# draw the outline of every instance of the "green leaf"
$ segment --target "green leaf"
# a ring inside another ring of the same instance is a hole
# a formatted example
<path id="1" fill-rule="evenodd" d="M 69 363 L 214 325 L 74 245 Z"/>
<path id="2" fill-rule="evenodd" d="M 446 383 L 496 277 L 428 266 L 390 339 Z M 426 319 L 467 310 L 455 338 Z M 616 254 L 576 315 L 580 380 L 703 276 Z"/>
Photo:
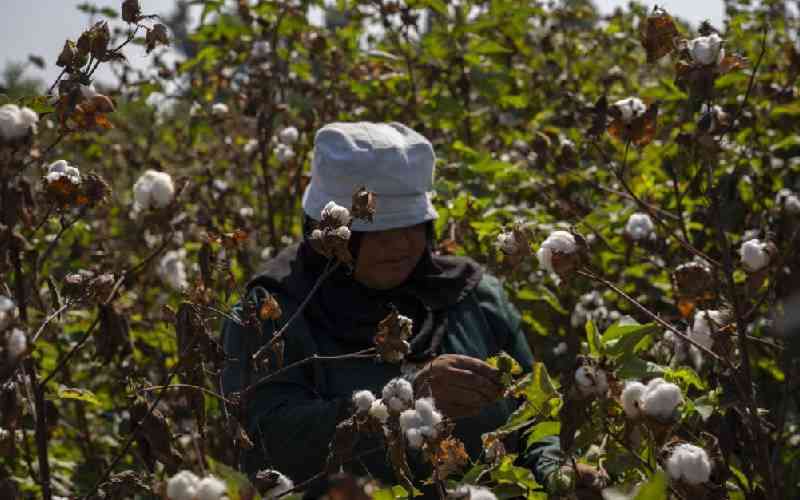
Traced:
<path id="1" fill-rule="evenodd" d="M 101 404 L 100 400 L 89 390 L 77 388 L 71 388 L 63 386 L 60 386 L 58 390 L 58 399 L 71 399 L 83 401 L 95 405 L 100 406 Z"/>
<path id="2" fill-rule="evenodd" d="M 543 438 L 548 436 L 559 435 L 561 426 L 561 422 L 548 420 L 548 421 L 539 422 L 527 431 L 527 437 L 526 446 L 529 447 Z"/>
<path id="3" fill-rule="evenodd" d="M 607 329 L 602 336 L 601 341 L 605 353 L 610 356 L 615 357 L 627 354 L 633 354 L 635 351 L 635 346 L 643 339 L 660 331 L 660 327 L 654 323 L 649 323 L 643 325 L 617 322 Z"/>
<path id="4" fill-rule="evenodd" d="M 598 331 L 595 325 L 591 319 L 588 319 L 585 326 L 587 340 L 591 356 L 599 356 L 602 354 L 601 343 L 601 339 Z"/>
<path id="5" fill-rule="evenodd" d="M 646 361 L 632 354 L 629 354 L 622 357 L 618 364 L 616 375 L 619 379 L 636 379 L 649 378 L 663 376 L 666 368 L 650 361 Z"/>
<path id="6" fill-rule="evenodd" d="M 703 390 L 706 388 L 706 384 L 692 368 L 683 366 L 677 369 L 666 369 L 664 375 L 667 380 L 673 382 L 677 381 L 686 386 L 695 386 L 698 390 Z"/>
<path id="7" fill-rule="evenodd" d="M 634 500 L 667 500 L 667 480 L 666 475 L 662 472 L 658 472 L 653 476 L 642 486 L 637 494 L 634 498 Z"/>

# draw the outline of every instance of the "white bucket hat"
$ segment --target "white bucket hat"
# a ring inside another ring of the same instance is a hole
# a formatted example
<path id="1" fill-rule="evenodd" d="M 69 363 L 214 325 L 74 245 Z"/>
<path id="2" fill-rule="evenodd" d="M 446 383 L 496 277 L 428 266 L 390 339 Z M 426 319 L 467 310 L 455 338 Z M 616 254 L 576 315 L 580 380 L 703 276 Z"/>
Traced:
<path id="1" fill-rule="evenodd" d="M 352 203 L 352 195 L 362 186 L 376 194 L 376 210 L 373 223 L 354 219 L 351 226 L 353 231 L 377 231 L 410 226 L 435 219 L 438 215 L 429 198 L 432 187 L 435 156 L 431 143 L 420 134 L 400 123 L 382 123 L 359 122 L 355 123 L 333 123 L 325 126 L 316 133 L 312 164 L 311 179 L 305 191 L 302 201 L 304 212 L 315 220 L 319 220 L 321 211 L 330 200 L 350 209 Z"/>

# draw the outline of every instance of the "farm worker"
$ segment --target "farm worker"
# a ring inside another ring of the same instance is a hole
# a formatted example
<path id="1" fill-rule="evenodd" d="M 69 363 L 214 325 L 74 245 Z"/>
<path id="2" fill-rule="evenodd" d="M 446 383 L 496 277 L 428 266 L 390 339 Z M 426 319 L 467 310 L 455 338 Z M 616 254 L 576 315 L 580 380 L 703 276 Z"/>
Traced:
<path id="1" fill-rule="evenodd" d="M 438 409 L 456 421 L 454 435 L 462 440 L 472 460 L 478 458 L 482 450 L 481 435 L 502 426 L 516 407 L 513 401 L 502 398 L 498 372 L 483 360 L 504 351 L 516 359 L 526 371 L 532 369 L 533 355 L 520 326 L 520 315 L 505 296 L 501 283 L 469 258 L 435 254 L 433 221 L 438 217 L 430 197 L 435 159 L 433 147 L 425 137 L 400 123 L 330 123 L 316 133 L 311 178 L 301 201 L 305 215 L 304 240 L 281 251 L 247 286 L 254 302 L 271 293 L 282 307 L 281 318 L 262 322 L 260 339 L 251 329 L 228 320 L 223 327 L 224 346 L 229 359 L 222 381 L 226 393 L 241 390 L 243 381 L 241 359 L 245 359 L 283 325 L 310 292 L 329 260 L 313 248 L 308 238 L 329 201 L 350 208 L 353 193 L 362 186 L 375 193 L 376 209 L 373 222 L 352 219 L 349 249 L 354 259 L 353 267 L 341 266 L 318 287 L 300 316 L 289 326 L 285 335 L 284 365 L 315 355 L 338 356 L 372 347 L 378 324 L 390 312 L 389 303 L 414 322 L 410 353 L 401 365 L 371 359 L 316 361 L 289 370 L 257 389 L 245 410 L 254 447 L 244 453 L 243 468 L 251 475 L 263 468 L 275 468 L 299 483 L 323 470 L 337 423 L 353 414 L 353 392 L 368 389 L 379 395 L 388 380 L 407 374 L 418 394 L 429 387 Z M 519 459 L 542 481 L 560 464 L 557 438 L 540 442 Z M 374 477 L 392 485 L 396 481 L 382 449 L 345 465 L 353 475 Z M 380 443 L 361 438 L 355 453 L 379 447 Z"/>

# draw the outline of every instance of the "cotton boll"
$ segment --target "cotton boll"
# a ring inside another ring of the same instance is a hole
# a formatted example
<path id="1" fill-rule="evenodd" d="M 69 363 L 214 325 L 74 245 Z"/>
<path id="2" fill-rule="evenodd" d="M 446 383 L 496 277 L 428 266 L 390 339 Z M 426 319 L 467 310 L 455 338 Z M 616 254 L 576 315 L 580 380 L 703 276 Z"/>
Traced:
<path id="1" fill-rule="evenodd" d="M 635 213 L 629 218 L 624 230 L 633 240 L 638 241 L 649 239 L 654 235 L 655 226 L 649 215 L 644 213 Z"/>
<path id="2" fill-rule="evenodd" d="M 371 391 L 367 390 L 363 390 L 355 392 L 352 399 L 356 407 L 360 412 L 369 411 L 375 401 L 375 396 Z"/>
<path id="3" fill-rule="evenodd" d="M 349 228 L 346 226 L 340 226 L 333 231 L 333 234 L 337 237 L 343 240 L 349 240 L 351 236 L 351 232 Z"/>
<path id="4" fill-rule="evenodd" d="M 281 130 L 278 136 L 278 140 L 282 143 L 290 146 L 294 144 L 299 138 L 299 133 L 296 127 L 291 126 L 285 128 Z"/>
<path id="5" fill-rule="evenodd" d="M 496 244 L 499 249 L 505 254 L 510 255 L 516 255 L 519 251 L 519 245 L 513 232 L 509 231 L 498 234 Z"/>
<path id="6" fill-rule="evenodd" d="M 400 426 L 403 431 L 407 431 L 411 429 L 415 429 L 420 427 L 423 425 L 423 421 L 418 412 L 414 410 L 409 409 L 402 412 L 399 417 L 399 422 Z"/>
<path id="7" fill-rule="evenodd" d="M 72 184 L 77 185 L 81 183 L 81 176 L 78 168 L 71 166 L 64 160 L 58 160 L 48 165 L 48 172 L 45 177 L 46 183 L 52 183 L 63 179 L 63 180 Z"/>
<path id="8" fill-rule="evenodd" d="M 189 287 L 184 259 L 187 252 L 183 249 L 166 252 L 164 256 L 160 260 L 157 272 L 159 276 L 167 285 L 176 290 L 182 290 Z"/>
<path id="9" fill-rule="evenodd" d="M 38 120 L 38 115 L 32 110 L 26 107 L 21 108 L 14 104 L 7 104 L 0 107 L 0 138 L 8 140 L 16 140 L 25 136 L 30 132 L 35 133 Z"/>
<path id="10" fill-rule="evenodd" d="M 680 388 L 674 384 L 665 381 L 662 379 L 658 378 L 650 381 L 647 386 L 644 393 L 641 397 L 641 409 L 643 413 L 651 417 L 661 420 L 667 420 L 672 418 L 677 407 L 681 404 L 683 400 Z"/>
<path id="11" fill-rule="evenodd" d="M 744 268 L 750 272 L 755 272 L 760 270 L 769 265 L 770 257 L 767 244 L 758 239 L 751 239 L 741 244 L 740 251 L 741 261 Z"/>
<path id="12" fill-rule="evenodd" d="M 568 348 L 568 347 L 567 343 L 562 341 L 555 347 L 554 347 L 552 351 L 555 356 L 561 356 L 567 352 Z"/>
<path id="13" fill-rule="evenodd" d="M 382 392 L 382 397 L 385 399 L 396 397 L 402 400 L 410 407 L 413 400 L 413 388 L 410 382 L 402 378 L 394 378 L 387 383 Z"/>
<path id="14" fill-rule="evenodd" d="M 642 100 L 633 96 L 628 98 L 617 101 L 613 104 L 620 112 L 622 121 L 626 124 L 643 115 L 646 111 L 646 107 Z"/>
<path id="15" fill-rule="evenodd" d="M 168 480 L 166 493 L 169 500 L 195 500 L 199 478 L 190 471 L 185 470 L 178 473 Z"/>
<path id="16" fill-rule="evenodd" d="M 722 47 L 723 41 L 715 32 L 707 36 L 698 37 L 689 41 L 688 47 L 692 58 L 696 63 L 703 65 L 718 64 L 724 57 L 724 50 Z"/>
<path id="17" fill-rule="evenodd" d="M 541 267 L 550 272 L 555 273 L 556 271 L 552 263 L 552 258 L 554 254 L 571 254 L 575 252 L 577 248 L 575 237 L 570 233 L 566 231 L 555 231 L 543 242 L 540 248 L 537 252 L 537 258 Z"/>
<path id="18" fill-rule="evenodd" d="M 785 210 L 788 214 L 795 215 L 800 214 L 800 196 L 789 189 L 784 188 L 779 191 L 776 197 L 776 206 L 780 209 Z"/>
<path id="19" fill-rule="evenodd" d="M 222 103 L 215 103 L 212 107 L 211 111 L 213 115 L 218 116 L 222 116 L 228 114 L 229 110 L 229 108 L 226 104 Z"/>
<path id="20" fill-rule="evenodd" d="M 451 492 L 449 498 L 458 499 L 481 500 L 498 500 L 496 495 L 489 489 L 481 486 L 463 485 Z"/>
<path id="21" fill-rule="evenodd" d="M 683 481 L 691 485 L 697 485 L 705 483 L 709 480 L 711 473 L 712 466 L 706 451 L 702 448 L 689 444 L 680 444 L 673 449 L 671 454 L 666 463 L 668 473 L 673 480 Z"/>
<path id="22" fill-rule="evenodd" d="M 2 331 L 12 323 L 17 316 L 17 307 L 13 300 L 3 295 L 0 295 L 0 331 Z"/>
<path id="23" fill-rule="evenodd" d="M 586 396 L 594 395 L 599 396 L 605 395 L 608 389 L 607 375 L 603 370 L 589 365 L 585 365 L 578 368 L 575 373 L 574 378 L 578 388 L 581 393 Z"/>
<path id="24" fill-rule="evenodd" d="M 708 349 L 712 347 L 713 343 L 712 332 L 717 330 L 721 327 L 726 324 L 728 316 L 724 311 L 712 310 L 701 310 L 696 313 L 693 325 L 691 329 L 688 333 L 689 338 Z M 712 322 L 714 329 L 712 330 Z"/>
<path id="25" fill-rule="evenodd" d="M 294 150 L 289 146 L 282 143 L 276 147 L 275 151 L 276 157 L 279 163 L 285 163 L 294 158 L 295 154 Z"/>
<path id="26" fill-rule="evenodd" d="M 423 446 L 424 438 L 419 429 L 415 428 L 412 428 L 405 432 L 406 438 L 408 442 L 410 448 L 415 449 L 419 449 Z"/>
<path id="27" fill-rule="evenodd" d="M 209 476 L 199 481 L 197 485 L 196 500 L 221 500 L 227 497 L 227 485 L 220 480 L 212 476 Z"/>
<path id="28" fill-rule="evenodd" d="M 406 403 L 401 399 L 397 397 L 392 397 L 387 400 L 387 405 L 389 409 L 393 412 L 398 413 L 408 408 L 407 407 Z"/>
<path id="29" fill-rule="evenodd" d="M 277 471 L 269 471 L 275 474 L 277 474 L 276 485 L 265 492 L 263 498 L 266 500 L 270 500 L 279 498 L 287 492 L 293 489 L 295 486 L 292 480 L 283 474 Z"/>
<path id="30" fill-rule="evenodd" d="M 135 204 L 133 209 L 138 210 L 160 209 L 165 207 L 171 203 L 175 193 L 175 189 L 173 181 L 170 175 L 166 173 L 153 170 L 147 170 L 135 183 L 133 187 Z"/>
<path id="31" fill-rule="evenodd" d="M 641 413 L 641 399 L 646 390 L 646 386 L 638 381 L 635 381 L 626 383 L 621 396 L 622 404 L 624 410 L 627 416 L 631 418 L 638 418 Z"/>
<path id="32" fill-rule="evenodd" d="M 415 401 L 415 408 L 420 417 L 425 425 L 435 425 L 433 423 L 436 417 L 437 411 L 436 413 L 434 402 L 432 398 L 428 397 L 426 398 L 421 398 Z"/>
<path id="33" fill-rule="evenodd" d="M 337 204 L 333 201 L 329 201 L 324 207 L 321 212 L 321 220 L 337 227 L 346 226 L 350 223 L 351 219 L 350 211 L 346 208 Z"/>
<path id="34" fill-rule="evenodd" d="M 264 58 L 268 56 L 271 52 L 271 46 L 269 42 L 265 41 L 258 41 L 253 44 L 251 53 L 253 57 L 258 58 Z"/>
<path id="35" fill-rule="evenodd" d="M 27 338 L 24 332 L 20 329 L 14 328 L 8 336 L 6 348 L 11 359 L 16 359 L 26 352 L 28 343 L 27 342 Z"/>
<path id="36" fill-rule="evenodd" d="M 388 420 L 389 412 L 387 407 L 382 400 L 376 400 L 371 404 L 369 411 L 370 416 L 376 419 L 382 423 L 384 423 Z"/>

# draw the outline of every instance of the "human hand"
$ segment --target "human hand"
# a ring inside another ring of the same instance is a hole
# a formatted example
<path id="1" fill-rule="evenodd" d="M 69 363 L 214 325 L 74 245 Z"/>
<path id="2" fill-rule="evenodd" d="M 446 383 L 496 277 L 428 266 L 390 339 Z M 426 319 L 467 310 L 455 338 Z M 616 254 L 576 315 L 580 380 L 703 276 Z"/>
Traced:
<path id="1" fill-rule="evenodd" d="M 480 359 L 458 354 L 445 354 L 437 357 L 418 373 L 414 381 L 414 391 L 417 395 L 433 397 L 436 405 L 445 415 L 451 418 L 467 417 L 476 415 L 486 406 L 500 398 L 503 392 L 503 387 L 500 381 L 501 373 Z"/>

